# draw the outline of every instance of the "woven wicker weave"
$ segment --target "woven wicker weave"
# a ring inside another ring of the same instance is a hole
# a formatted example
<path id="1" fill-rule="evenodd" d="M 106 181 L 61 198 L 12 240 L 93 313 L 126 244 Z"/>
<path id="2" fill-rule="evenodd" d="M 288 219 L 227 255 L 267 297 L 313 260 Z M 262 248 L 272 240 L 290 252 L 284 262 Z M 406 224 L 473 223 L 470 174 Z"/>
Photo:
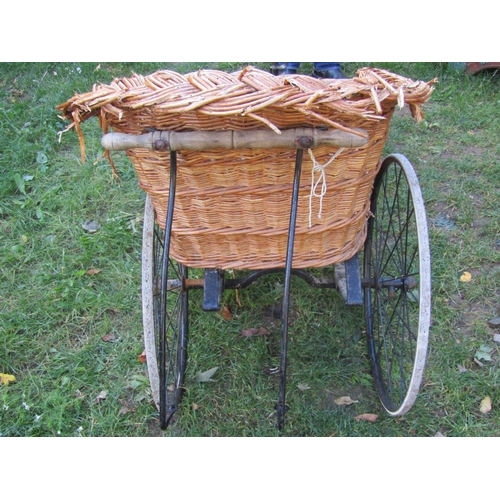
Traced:
<path id="1" fill-rule="evenodd" d="M 298 127 L 327 127 L 350 131 L 359 127 L 370 134 L 368 145 L 356 149 L 318 148 L 311 152 L 319 165 L 325 164 L 335 153 L 339 155 L 324 169 L 326 193 L 320 198 L 311 195 L 313 161 L 308 153 L 304 153 L 293 264 L 294 268 L 319 267 L 346 260 L 358 252 L 364 242 L 373 180 L 377 172 L 391 117 L 396 105 L 408 104 L 416 120 L 424 118 L 419 107 L 432 94 L 434 82 L 417 82 L 382 70 L 367 68 L 359 70 L 355 78 L 346 80 L 321 80 L 302 75 L 275 76 L 249 66 L 241 72 L 230 74 L 213 70 L 203 70 L 185 75 L 169 71 L 159 71 L 151 75 L 116 79 L 109 85 L 95 85 L 93 91 L 75 96 L 57 108 L 79 133 L 83 156 L 84 144 L 80 123 L 92 116 L 99 116 L 102 129 L 134 134 L 155 130 L 193 131 L 200 130 L 241 130 L 270 128 L 275 131 Z M 171 251 L 172 257 L 191 267 L 210 267 L 228 269 L 261 269 L 284 266 L 287 240 L 295 155 L 295 150 L 269 149 L 213 150 L 207 151 L 178 151 L 178 176 Z M 169 153 L 133 149 L 127 151 L 139 177 L 139 186 L 151 196 L 160 226 L 165 223 L 169 180 Z"/>

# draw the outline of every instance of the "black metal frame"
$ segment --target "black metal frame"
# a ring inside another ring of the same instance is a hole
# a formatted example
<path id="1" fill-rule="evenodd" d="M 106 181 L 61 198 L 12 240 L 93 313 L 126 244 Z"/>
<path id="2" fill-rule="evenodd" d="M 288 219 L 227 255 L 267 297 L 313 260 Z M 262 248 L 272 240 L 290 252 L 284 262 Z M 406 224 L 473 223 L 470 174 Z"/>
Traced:
<path id="1" fill-rule="evenodd" d="M 224 270 L 217 269 L 204 269 L 204 279 L 185 279 L 183 283 L 169 283 L 166 274 L 168 256 L 175 201 L 176 178 L 177 170 L 176 151 L 170 151 L 170 188 L 165 228 L 164 253 L 162 259 L 162 273 L 161 285 L 162 303 L 165 304 L 168 286 L 180 286 L 186 289 L 203 289 L 203 302 L 202 309 L 206 311 L 216 311 L 220 309 L 223 289 L 244 289 L 263 276 L 274 273 L 284 273 L 284 287 L 282 308 L 280 376 L 279 395 L 278 402 L 275 407 L 278 419 L 278 429 L 282 430 L 284 426 L 285 416 L 288 407 L 286 403 L 286 388 L 288 333 L 291 279 L 293 275 L 299 277 L 315 288 L 338 288 L 334 278 L 319 278 L 302 269 L 293 269 L 293 255 L 303 154 L 303 149 L 297 149 L 296 154 L 294 176 L 292 192 L 285 268 L 276 268 L 252 271 L 241 278 L 226 279 Z M 372 284 L 362 282 L 359 275 L 359 264 L 356 256 L 346 262 L 346 271 L 347 285 L 350 290 L 346 305 L 362 305 L 361 286 L 368 286 Z M 160 388 L 161 394 L 165 394 L 166 389 L 165 384 L 165 313 L 161 311 L 160 332 L 162 340 L 160 344 Z"/>

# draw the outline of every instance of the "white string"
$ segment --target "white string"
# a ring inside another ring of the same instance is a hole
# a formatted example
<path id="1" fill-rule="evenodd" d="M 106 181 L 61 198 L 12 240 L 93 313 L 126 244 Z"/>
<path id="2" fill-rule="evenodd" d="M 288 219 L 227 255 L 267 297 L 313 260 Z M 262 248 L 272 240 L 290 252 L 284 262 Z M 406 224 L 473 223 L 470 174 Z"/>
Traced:
<path id="1" fill-rule="evenodd" d="M 319 198 L 319 204 L 318 218 L 322 219 L 322 208 L 323 198 L 326 193 L 327 189 L 326 176 L 324 170 L 327 166 L 331 164 L 336 157 L 345 149 L 341 147 L 324 165 L 320 165 L 316 160 L 311 149 L 307 149 L 313 163 L 313 166 L 311 172 L 311 189 L 309 199 L 309 228 L 312 227 L 312 205 L 313 197 Z M 317 180 L 315 180 L 315 173 L 319 172 L 319 176 Z M 320 190 L 319 195 L 317 192 L 318 186 L 320 186 Z"/>

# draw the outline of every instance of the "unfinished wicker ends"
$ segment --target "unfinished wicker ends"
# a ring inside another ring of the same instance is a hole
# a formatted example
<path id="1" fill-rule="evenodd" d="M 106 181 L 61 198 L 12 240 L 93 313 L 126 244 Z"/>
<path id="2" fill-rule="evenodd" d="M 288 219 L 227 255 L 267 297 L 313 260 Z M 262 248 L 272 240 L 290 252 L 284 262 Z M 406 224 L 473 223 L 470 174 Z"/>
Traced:
<path id="1" fill-rule="evenodd" d="M 365 68 L 358 71 L 356 78 L 344 80 L 321 80 L 302 75 L 275 76 L 250 66 L 232 74 L 214 70 L 203 70 L 185 75 L 169 71 L 159 71 L 151 75 L 117 79 L 108 85 L 95 85 L 92 92 L 76 95 L 57 108 L 78 132 L 83 156 L 84 141 L 80 123 L 93 116 L 98 116 L 103 130 L 140 135 L 154 131 L 178 132 L 268 130 L 276 134 L 300 127 L 341 130 L 364 138 L 365 145 L 352 147 L 322 146 L 310 149 L 305 153 L 300 191 L 293 262 L 293 268 L 320 267 L 346 260 L 358 252 L 365 239 L 370 195 L 394 109 L 407 103 L 416 120 L 424 118 L 419 106 L 431 96 L 434 82 L 414 81 L 379 69 Z M 202 151 L 179 149 L 176 200 L 170 256 L 187 266 L 227 269 L 264 269 L 284 266 L 286 250 L 295 153 L 292 147 L 222 149 L 213 147 Z M 126 150 L 138 175 L 139 185 L 152 199 L 160 227 L 165 223 L 169 181 L 169 153 L 140 147 Z"/>

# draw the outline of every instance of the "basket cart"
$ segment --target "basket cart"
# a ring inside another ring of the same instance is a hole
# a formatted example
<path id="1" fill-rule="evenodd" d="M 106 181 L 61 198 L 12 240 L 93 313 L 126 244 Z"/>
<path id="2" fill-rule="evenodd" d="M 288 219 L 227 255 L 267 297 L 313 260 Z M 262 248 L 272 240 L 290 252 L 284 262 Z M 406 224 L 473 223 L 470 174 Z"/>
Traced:
<path id="1" fill-rule="evenodd" d="M 433 82 L 414 81 L 382 70 L 363 67 L 352 80 L 321 80 L 302 75 L 275 76 L 250 66 L 236 73 L 202 70 L 185 75 L 165 70 L 146 76 L 116 79 L 109 85 L 96 85 L 90 93 L 77 95 L 57 108 L 79 133 L 83 157 L 84 143 L 81 122 L 96 115 L 105 134 L 101 142 L 114 169 L 109 151 L 125 150 L 137 172 L 140 188 L 147 193 L 144 217 L 142 260 L 142 288 L 144 339 L 151 388 L 163 430 L 169 425 L 181 402 L 188 359 L 189 294 L 194 288 L 203 290 L 203 311 L 219 311 L 224 289 L 244 289 L 266 273 L 285 273 L 282 305 L 280 380 L 277 406 L 278 428 L 283 429 L 286 411 L 287 349 L 291 276 L 298 276 L 314 287 L 339 289 L 347 305 L 364 305 L 367 344 L 374 381 L 383 407 L 392 416 L 404 415 L 413 405 L 421 384 L 427 352 L 431 309 L 431 271 L 425 207 L 415 171 L 406 157 L 394 153 L 381 160 L 394 108 L 407 103 L 417 121 L 423 118 L 420 106 L 433 93 Z M 334 278 L 319 278 L 310 270 L 334 266 Z M 228 270 L 245 270 L 243 278 L 235 278 Z"/>

